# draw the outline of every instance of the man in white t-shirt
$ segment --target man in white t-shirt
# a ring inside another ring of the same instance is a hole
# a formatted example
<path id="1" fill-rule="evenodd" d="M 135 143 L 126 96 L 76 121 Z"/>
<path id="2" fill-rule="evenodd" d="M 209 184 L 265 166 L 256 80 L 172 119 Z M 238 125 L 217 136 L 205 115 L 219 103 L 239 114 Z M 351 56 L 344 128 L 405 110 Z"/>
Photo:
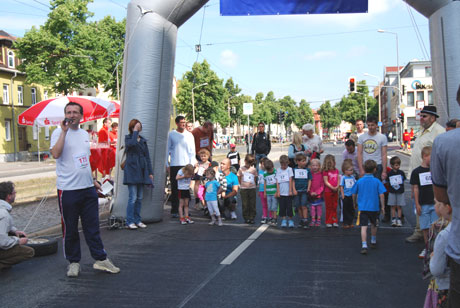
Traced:
<path id="1" fill-rule="evenodd" d="M 194 164 L 195 158 L 195 142 L 192 133 L 185 129 L 187 121 L 184 116 L 178 115 L 175 120 L 177 128 L 169 132 L 168 136 L 166 162 L 167 170 L 169 174 L 171 185 L 171 214 L 173 218 L 178 218 L 179 203 L 178 194 L 178 186 L 176 176 L 179 170 L 188 164 Z"/>
<path id="2" fill-rule="evenodd" d="M 321 138 L 318 135 L 314 134 L 314 126 L 311 124 L 305 124 L 302 128 L 302 141 L 306 149 L 307 153 L 308 156 L 312 158 L 320 158 L 320 156 L 324 151 Z"/>
<path id="3" fill-rule="evenodd" d="M 98 196 L 96 191 L 100 186 L 92 177 L 89 158 L 90 154 L 89 134 L 78 126 L 83 116 L 83 107 L 77 103 L 69 102 L 64 108 L 65 120 L 61 122 L 61 126 L 54 131 L 51 137 L 50 152 L 56 160 L 57 186 L 58 192 L 58 202 L 61 214 L 64 243 L 64 254 L 69 263 L 67 277 L 78 277 L 80 270 L 80 263 L 81 256 L 78 223 L 80 217 L 84 235 L 92 257 L 96 260 L 92 268 L 111 273 L 117 273 L 121 270 L 114 266 L 112 262 L 108 259 L 100 237 L 99 222 Z"/>
<path id="4" fill-rule="evenodd" d="M 377 164 L 377 170 L 374 175 L 381 180 L 386 179 L 387 175 L 386 166 L 387 168 L 387 145 L 388 141 L 385 135 L 382 134 L 377 131 L 377 118 L 373 116 L 367 117 L 368 132 L 358 137 L 358 164 L 360 171 L 360 178 L 365 174 L 364 165 L 365 161 L 370 160 L 374 160 Z"/>

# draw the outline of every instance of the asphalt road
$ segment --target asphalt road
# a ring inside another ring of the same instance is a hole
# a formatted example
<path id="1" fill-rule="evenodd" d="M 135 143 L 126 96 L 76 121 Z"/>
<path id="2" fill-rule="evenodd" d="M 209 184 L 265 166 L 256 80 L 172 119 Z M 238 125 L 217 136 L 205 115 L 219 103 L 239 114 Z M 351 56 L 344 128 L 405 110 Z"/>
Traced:
<path id="1" fill-rule="evenodd" d="M 207 219 L 194 212 L 195 224 L 183 226 L 168 217 L 169 207 L 165 208 L 165 218 L 163 222 L 149 225 L 147 229 L 134 231 L 122 230 L 110 231 L 103 228 L 102 237 L 110 258 L 122 269 L 116 276 L 93 271 L 91 258 L 82 237 L 82 273 L 76 280 L 65 277 L 67 263 L 62 256 L 61 245 L 58 254 L 34 259 L 16 266 L 11 270 L 0 272 L 0 302 L 2 307 L 221 307 L 397 307 L 406 308 L 423 306 L 427 282 L 421 280 L 422 263 L 416 258 L 423 244 L 406 244 L 403 239 L 410 234 L 415 217 L 408 205 L 405 209 L 406 221 L 403 228 L 393 228 L 383 223 L 378 233 L 378 248 L 370 251 L 367 256 L 360 255 L 360 237 L 358 227 L 351 230 L 321 228 L 313 230 L 294 229 L 288 230 L 244 224 L 241 218 L 234 222 L 226 222 L 222 228 L 208 226 Z M 340 167 L 343 145 L 335 147 L 327 146 L 327 152 L 337 154 L 337 165 Z M 235 258 L 228 257 L 241 245 L 248 246 Z M 404 170 L 408 165 L 408 159 L 401 156 Z M 282 152 L 278 149 L 271 157 L 279 156 Z M 259 222 L 261 207 L 258 203 Z"/>

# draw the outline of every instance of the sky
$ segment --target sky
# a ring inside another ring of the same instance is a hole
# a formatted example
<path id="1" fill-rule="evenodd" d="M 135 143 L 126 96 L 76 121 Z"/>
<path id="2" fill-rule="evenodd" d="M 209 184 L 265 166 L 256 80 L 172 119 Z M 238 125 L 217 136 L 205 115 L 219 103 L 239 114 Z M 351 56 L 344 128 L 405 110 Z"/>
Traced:
<path id="1" fill-rule="evenodd" d="M 176 79 L 181 79 L 184 73 L 190 70 L 197 57 L 200 63 L 205 58 L 220 78 L 226 80 L 231 77 L 236 84 L 242 89 L 242 93 L 254 97 L 256 93 L 273 91 L 277 99 L 289 95 L 298 102 L 303 99 L 311 103 L 312 108 L 318 108 L 326 99 L 334 103 L 347 94 L 348 78 L 353 75 L 359 80 L 365 80 L 370 85 L 376 85 L 382 80 L 385 66 L 396 66 L 397 60 L 396 35 L 389 33 L 378 33 L 378 28 L 397 34 L 399 45 L 399 65 L 403 66 L 413 59 L 429 60 L 430 54 L 428 27 L 428 19 L 421 15 L 401 0 L 369 0 L 369 12 L 360 14 L 296 15 L 270 16 L 244 16 L 234 17 L 220 16 L 220 7 L 219 0 L 210 0 L 204 7 L 179 28 L 176 54 L 175 73 Z M 2 7 L 0 11 L 0 29 L 20 38 L 30 27 L 42 25 L 45 21 L 49 12 L 48 0 L 2 0 Z M 94 0 L 88 9 L 95 14 L 93 19 L 98 20 L 107 15 L 113 15 L 118 21 L 126 17 L 126 8 L 130 0 Z M 194 46 L 200 42 L 203 50 L 197 55 Z M 376 77 L 365 76 L 365 72 Z M 411 19 L 411 14 L 414 18 L 415 26 Z"/>

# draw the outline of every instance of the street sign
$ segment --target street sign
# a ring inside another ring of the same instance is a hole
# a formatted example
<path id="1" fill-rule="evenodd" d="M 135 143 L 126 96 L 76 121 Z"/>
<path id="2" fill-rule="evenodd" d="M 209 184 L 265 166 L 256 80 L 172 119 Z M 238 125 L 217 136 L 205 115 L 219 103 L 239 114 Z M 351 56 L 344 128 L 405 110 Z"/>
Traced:
<path id="1" fill-rule="evenodd" d="M 401 104 L 400 106 L 400 110 L 401 108 L 402 110 L 406 108 L 406 105 L 405 104 Z"/>
<path id="2" fill-rule="evenodd" d="M 384 124 L 380 121 L 378 123 L 379 128 L 380 127 Z"/>
<path id="3" fill-rule="evenodd" d="M 253 104 L 251 103 L 244 103 L 243 106 L 243 114 L 246 115 L 252 115 L 253 113 Z"/>

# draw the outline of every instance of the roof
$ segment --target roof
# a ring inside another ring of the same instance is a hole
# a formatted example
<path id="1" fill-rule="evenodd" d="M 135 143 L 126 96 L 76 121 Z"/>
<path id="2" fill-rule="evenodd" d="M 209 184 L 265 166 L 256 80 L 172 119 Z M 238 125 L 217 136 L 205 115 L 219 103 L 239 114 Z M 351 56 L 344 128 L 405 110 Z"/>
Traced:
<path id="1" fill-rule="evenodd" d="M 0 30 L 0 40 L 5 40 L 16 41 L 17 38 L 2 30 Z"/>
<path id="2" fill-rule="evenodd" d="M 398 70 L 397 71 L 397 66 L 385 66 L 385 73 L 393 72 L 397 72 Z M 400 67 L 399 71 L 403 69 L 404 67 L 405 66 L 400 66 Z"/>

